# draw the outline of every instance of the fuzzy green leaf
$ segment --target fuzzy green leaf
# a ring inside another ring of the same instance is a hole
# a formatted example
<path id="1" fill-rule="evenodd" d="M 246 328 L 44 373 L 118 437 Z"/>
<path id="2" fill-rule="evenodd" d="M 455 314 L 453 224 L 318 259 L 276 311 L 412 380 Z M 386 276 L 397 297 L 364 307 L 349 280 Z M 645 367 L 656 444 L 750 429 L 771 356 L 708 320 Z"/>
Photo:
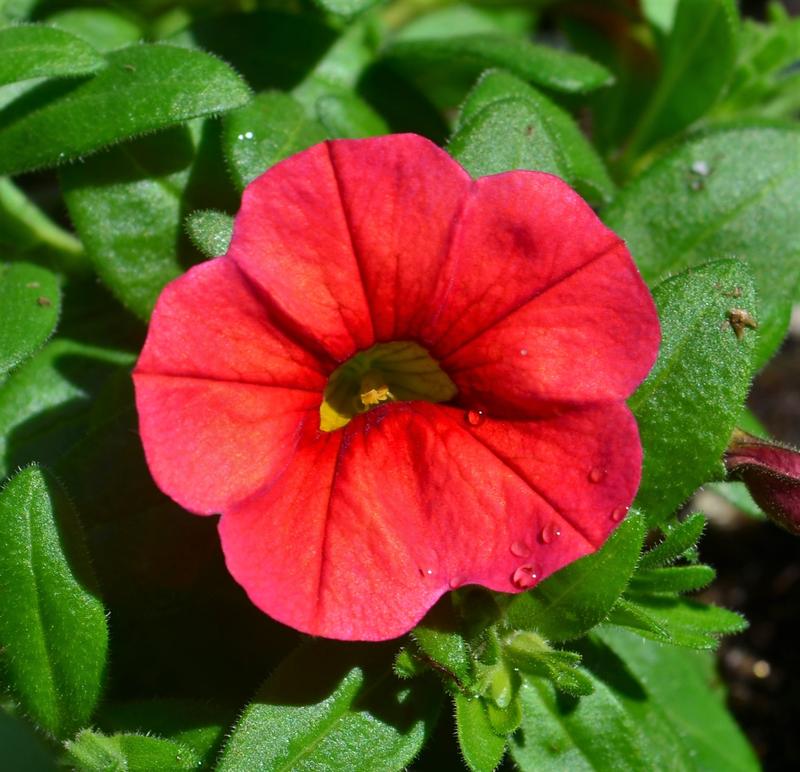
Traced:
<path id="1" fill-rule="evenodd" d="M 315 3 L 323 10 L 335 15 L 347 18 L 354 16 L 361 13 L 373 5 L 374 5 L 380 0 L 314 0 Z"/>
<path id="2" fill-rule="evenodd" d="M 54 772 L 58 769 L 55 759 L 50 756 L 44 745 L 27 724 L 17 717 L 10 715 L 0 708 L 0 769 L 7 770 L 11 772 Z"/>
<path id="3" fill-rule="evenodd" d="M 90 411 L 103 383 L 113 374 L 130 367 L 135 359 L 133 354 L 56 338 L 10 374 L 0 390 L 0 478 L 9 475 L 15 467 L 38 460 L 54 466 L 64 457 L 65 451 L 83 436 Z"/>
<path id="4" fill-rule="evenodd" d="M 0 29 L 0 85 L 13 82 L 42 77 L 48 78 L 85 75 L 95 72 L 105 65 L 104 59 L 90 44 L 66 31 L 42 25 L 20 25 Z"/>
<path id="5" fill-rule="evenodd" d="M 714 569 L 706 565 L 690 565 L 638 570 L 632 578 L 629 587 L 629 593 L 681 593 L 694 591 L 703 588 L 712 582 L 716 575 Z"/>
<path id="6" fill-rule="evenodd" d="M 11 687 L 27 714 L 46 731 L 57 737 L 65 737 L 89 720 L 98 702 L 104 683 L 108 637 L 107 623 L 75 510 L 60 485 L 51 474 L 33 465 L 18 473 L 0 494 L 0 587 L 5 588 L 0 620 L 0 647 L 5 672 Z"/>
<path id="7" fill-rule="evenodd" d="M 58 164 L 102 149 L 107 146 L 138 135 L 175 125 L 199 116 L 221 113 L 244 104 L 251 97 L 247 86 L 228 65 L 208 54 L 174 46 L 140 44 L 117 50 L 107 55 L 107 66 L 90 80 L 76 84 L 72 82 L 46 83 L 27 93 L 0 111 L 0 174 L 12 174 Z"/>
<path id="8" fill-rule="evenodd" d="M 691 515 L 684 521 L 668 530 L 662 541 L 644 553 L 639 563 L 639 569 L 648 569 L 660 567 L 667 565 L 681 556 L 688 550 L 696 545 L 702 535 L 706 525 L 706 517 L 699 512 Z"/>
<path id="9" fill-rule="evenodd" d="M 53 333 L 59 317 L 61 297 L 58 281 L 52 273 L 40 267 L 22 263 L 0 265 L 0 381 L 11 370 L 41 347 Z"/>
<path id="10" fill-rule="evenodd" d="M 645 596 L 637 594 L 628 596 L 627 601 L 633 612 L 643 619 L 644 623 L 623 622 L 619 617 L 609 621 L 616 625 L 620 624 L 635 629 L 639 635 L 661 642 L 698 649 L 716 649 L 721 635 L 740 632 L 747 628 L 747 623 L 740 615 L 722 608 L 683 598 L 656 596 Z"/>
<path id="11" fill-rule="evenodd" d="M 226 117 L 224 129 L 224 149 L 234 182 L 240 190 L 275 163 L 327 138 L 327 134 L 323 126 L 308 116 L 303 106 L 289 95 L 278 92 L 265 92 L 257 96 L 251 103 Z"/>
<path id="12" fill-rule="evenodd" d="M 188 215 L 185 222 L 185 226 L 188 234 L 195 246 L 209 258 L 220 256 L 226 253 L 232 236 L 233 228 L 233 218 L 228 214 L 214 210 L 197 210 Z"/>
<path id="13" fill-rule="evenodd" d="M 66 744 L 67 756 L 76 772 L 107 772 L 111 771 L 140 772 L 151 772 L 155 770 L 162 772 L 177 772 L 196 769 L 203 761 L 190 748 L 170 740 L 154 736 L 132 733 L 121 733 L 109 736 L 85 728 L 74 739 Z"/>
<path id="14" fill-rule="evenodd" d="M 390 133 L 389 128 L 381 116 L 377 113 L 362 99 L 352 92 L 342 91 L 321 96 L 317 101 L 315 106 L 318 119 L 328 136 L 335 138 L 363 138 L 382 135 Z"/>
<path id="15" fill-rule="evenodd" d="M 413 76 L 431 68 L 446 68 L 452 64 L 473 66 L 476 76 L 481 70 L 492 67 L 501 67 L 525 80 L 555 91 L 570 93 L 585 93 L 609 84 L 614 80 L 611 74 L 602 66 L 583 56 L 516 38 L 489 34 L 468 34 L 438 38 L 424 38 L 396 41 L 387 48 L 385 55 L 388 61 L 402 72 Z"/>
<path id="16" fill-rule="evenodd" d="M 626 772 L 649 772 L 646 739 L 641 732 L 636 721 L 630 716 L 610 687 L 593 675 L 586 674 L 593 687 L 592 694 L 578 698 L 559 693 L 552 682 L 545 678 L 526 676 L 520 694 L 523 710 L 522 728 L 511 739 L 510 752 L 518 767 L 525 772 L 561 772 L 565 770 L 612 770 Z"/>
<path id="17" fill-rule="evenodd" d="M 800 199 L 800 129 L 743 124 L 706 131 L 668 153 L 622 191 L 603 216 L 607 224 L 626 240 L 638 266 L 650 287 L 688 267 L 723 257 L 734 257 L 750 265 L 759 299 L 759 337 L 755 362 L 761 367 L 778 347 L 787 330 L 792 305 L 800 279 L 800 222 L 790 202 Z"/>
<path id="18" fill-rule="evenodd" d="M 412 632 L 412 636 L 425 656 L 444 669 L 448 675 L 451 675 L 458 688 L 463 689 L 471 686 L 474 676 L 469 647 L 460 630 L 458 619 L 452 607 L 451 595 L 447 595 L 435 606 Z"/>
<path id="19" fill-rule="evenodd" d="M 719 689 L 714 660 L 708 652 L 695 652 L 668 645 L 642 641 L 639 637 L 623 630 L 603 629 L 597 634 L 619 659 L 614 664 L 604 663 L 596 668 L 596 673 L 607 676 L 609 684 L 615 684 L 618 697 L 646 734 L 649 748 L 653 751 L 659 748 L 660 756 L 653 757 L 650 769 L 678 769 L 729 770 L 733 772 L 757 772 L 760 765 L 746 739 L 726 709 L 724 693 Z M 591 658 L 585 655 L 584 662 L 592 662 Z"/>
<path id="20" fill-rule="evenodd" d="M 245 710 L 228 741 L 217 766 L 219 772 L 238 772 L 242 770 L 308 770 L 326 768 L 354 770 L 400 769 L 408 765 L 421 748 L 438 713 L 440 692 L 423 679 L 400 682 L 392 672 L 390 654 L 381 647 L 317 642 L 301 646 L 282 663 Z"/>
<path id="21" fill-rule="evenodd" d="M 460 750 L 468 768 L 474 772 L 492 772 L 501 763 L 506 751 L 506 739 L 497 735 L 491 724 L 483 701 L 478 698 L 470 698 L 460 692 L 454 699 L 457 734 Z"/>
<path id="22" fill-rule="evenodd" d="M 107 52 L 136 42 L 143 37 L 142 30 L 129 16 L 101 7 L 76 7 L 57 12 L 48 17 L 47 22 L 85 40 L 99 51 Z"/>
<path id="23" fill-rule="evenodd" d="M 633 512 L 620 525 L 600 550 L 568 565 L 545 580 L 529 592 L 515 596 L 508 607 L 508 621 L 515 628 L 536 631 L 551 641 L 563 641 L 578 638 L 604 619 L 626 586 L 638 559 L 645 533 L 643 518 Z"/>
<path id="24" fill-rule="evenodd" d="M 483 75 L 462 106 L 456 131 L 450 140 L 448 151 L 475 177 L 516 169 L 533 169 L 557 174 L 592 201 L 609 201 L 614 194 L 614 186 L 602 161 L 570 115 L 537 90 L 510 74 L 499 70 L 492 70 Z"/>
<path id="25" fill-rule="evenodd" d="M 670 136 L 687 127 L 706 112 L 716 100 L 730 78 L 736 58 L 739 20 L 734 0 L 680 0 L 664 56 L 663 71 L 645 111 L 634 129 L 627 152 L 631 156 L 659 139 Z"/>
<path id="26" fill-rule="evenodd" d="M 646 380 L 628 401 L 636 417 L 645 453 L 643 476 L 636 503 L 654 523 L 662 522 L 684 502 L 699 485 L 722 472 L 720 460 L 742 408 L 752 375 L 752 355 L 755 345 L 755 332 L 745 327 L 737 329 L 730 322 L 732 310 L 743 310 L 756 319 L 755 295 L 747 266 L 739 262 L 725 259 L 692 269 L 659 285 L 654 292 L 662 328 L 662 342 L 658 360 Z"/>
<path id="27" fill-rule="evenodd" d="M 213 140 L 214 124 L 198 121 L 189 125 L 121 144 L 80 164 L 67 167 L 61 173 L 64 195 L 73 221 L 100 278 L 122 303 L 143 319 L 147 319 L 160 292 L 167 283 L 181 274 L 197 257 L 183 232 L 182 223 L 185 212 L 194 204 L 192 186 L 197 183 L 204 147 Z"/>

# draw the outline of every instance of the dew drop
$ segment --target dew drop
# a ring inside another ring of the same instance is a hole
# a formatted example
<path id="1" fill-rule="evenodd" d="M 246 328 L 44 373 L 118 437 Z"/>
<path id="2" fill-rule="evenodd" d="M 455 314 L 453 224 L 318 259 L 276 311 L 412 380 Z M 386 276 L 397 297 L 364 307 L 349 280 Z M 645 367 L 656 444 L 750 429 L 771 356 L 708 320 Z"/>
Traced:
<path id="1" fill-rule="evenodd" d="M 485 423 L 486 419 L 485 411 L 481 409 L 473 409 L 465 411 L 465 421 L 471 426 L 477 427 Z"/>
<path id="2" fill-rule="evenodd" d="M 449 581 L 449 587 L 454 590 L 461 586 L 461 580 L 458 578 L 451 578 Z"/>
<path id="3" fill-rule="evenodd" d="M 521 589 L 526 589 L 535 585 L 538 578 L 535 568 L 531 565 L 523 565 L 516 569 L 512 576 L 512 583 L 517 587 Z"/>
<path id="4" fill-rule="evenodd" d="M 711 170 L 709 165 L 707 161 L 703 160 L 699 160 L 694 162 L 691 166 L 691 171 L 695 174 L 704 177 L 709 175 Z"/>
<path id="5" fill-rule="evenodd" d="M 589 482 L 594 483 L 600 483 L 604 479 L 605 475 L 604 471 L 597 467 L 595 467 L 590 470 L 588 474 L 588 478 Z"/>
<path id="6" fill-rule="evenodd" d="M 244 138 L 244 134 L 238 134 L 237 139 L 239 140 L 243 140 Z"/>
<path id="7" fill-rule="evenodd" d="M 524 542 L 520 541 L 515 541 L 510 547 L 511 554 L 517 557 L 526 557 L 530 553 L 530 549 L 528 547 Z"/>
<path id="8" fill-rule="evenodd" d="M 520 355 L 524 357 L 528 355 L 528 350 L 523 348 L 524 349 L 520 349 Z"/>
<path id="9" fill-rule="evenodd" d="M 628 507 L 624 506 L 617 506 L 612 510 L 611 515 L 611 519 L 615 522 L 619 522 L 623 520 L 628 511 Z"/>
<path id="10" fill-rule="evenodd" d="M 244 135 L 244 138 L 249 140 L 254 138 L 254 133 L 251 131 L 247 131 Z"/>
<path id="11" fill-rule="evenodd" d="M 561 530 L 555 523 L 547 523 L 542 529 L 540 533 L 540 540 L 545 544 L 549 544 L 561 536 Z"/>

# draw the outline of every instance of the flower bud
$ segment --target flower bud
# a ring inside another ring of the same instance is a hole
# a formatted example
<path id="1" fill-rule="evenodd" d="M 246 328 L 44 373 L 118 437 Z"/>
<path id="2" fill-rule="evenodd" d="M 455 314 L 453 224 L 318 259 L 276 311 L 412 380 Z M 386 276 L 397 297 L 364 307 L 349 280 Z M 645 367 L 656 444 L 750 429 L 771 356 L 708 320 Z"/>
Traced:
<path id="1" fill-rule="evenodd" d="M 800 452 L 789 447 L 764 440 L 736 429 L 726 452 L 724 461 L 730 478 L 743 481 L 754 500 L 774 522 L 794 534 L 800 535 Z"/>

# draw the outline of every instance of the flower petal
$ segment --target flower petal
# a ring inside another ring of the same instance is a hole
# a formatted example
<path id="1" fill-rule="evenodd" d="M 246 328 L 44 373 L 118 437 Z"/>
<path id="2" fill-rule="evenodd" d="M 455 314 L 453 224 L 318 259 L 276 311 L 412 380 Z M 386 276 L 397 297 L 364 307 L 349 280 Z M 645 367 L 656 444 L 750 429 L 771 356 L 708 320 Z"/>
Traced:
<path id="1" fill-rule="evenodd" d="M 196 266 L 165 288 L 153 313 L 147 340 L 134 372 L 141 435 L 150 469 L 160 488 L 190 510 L 209 514 L 251 494 L 289 460 L 302 417 L 310 411 L 316 419 L 326 379 L 321 363 L 280 332 L 246 278 L 230 260 L 222 258 Z"/>
<path id="2" fill-rule="evenodd" d="M 447 589 L 474 582 L 499 591 L 518 591 L 512 579 L 518 568 L 531 565 L 540 579 L 603 543 L 634 496 L 639 479 L 641 452 L 634 420 L 623 403 L 590 408 L 540 420 L 521 422 L 489 421 L 478 427 L 469 426 L 460 410 L 423 403 L 401 403 L 378 409 L 352 420 L 342 432 L 320 433 L 307 428 L 291 464 L 259 493 L 224 513 L 219 526 L 228 568 L 258 607 L 277 619 L 307 633 L 342 639 L 380 640 L 398 636 L 411 628 Z"/>
<path id="3" fill-rule="evenodd" d="M 657 356 L 660 334 L 658 319 L 651 297 L 623 244 L 619 242 L 567 277 L 562 279 L 444 358 L 442 365 L 456 384 L 465 404 L 486 405 L 489 411 L 518 416 L 535 414 L 544 402 L 574 403 L 626 399 L 647 375 Z"/>
<path id="4" fill-rule="evenodd" d="M 559 178 L 545 173 L 518 171 L 478 179 L 466 204 L 432 304 L 437 309 L 422 338 L 464 392 L 507 400 L 516 408 L 535 408 L 535 401 L 600 401 L 627 397 L 649 371 L 657 353 L 659 330 L 654 304 L 622 241 L 601 223 L 589 206 Z M 494 386 L 486 390 L 490 377 Z"/>
<path id="5" fill-rule="evenodd" d="M 400 340 L 417 337 L 428 323 L 431 315 L 431 302 L 442 267 L 449 257 L 451 241 L 471 185 L 471 178 L 445 151 L 423 137 L 408 134 L 353 141 L 333 141 L 329 146 L 354 249 L 359 259 L 377 341 Z"/>

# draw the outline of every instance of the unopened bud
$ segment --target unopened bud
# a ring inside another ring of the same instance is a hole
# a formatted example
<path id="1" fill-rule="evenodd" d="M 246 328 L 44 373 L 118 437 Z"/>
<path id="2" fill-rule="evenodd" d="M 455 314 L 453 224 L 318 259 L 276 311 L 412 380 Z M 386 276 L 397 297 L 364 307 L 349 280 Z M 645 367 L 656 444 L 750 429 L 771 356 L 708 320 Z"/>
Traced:
<path id="1" fill-rule="evenodd" d="M 730 478 L 743 481 L 754 500 L 774 522 L 794 534 L 800 535 L 800 452 L 789 447 L 760 439 L 736 428 L 726 453 L 724 461 Z"/>

